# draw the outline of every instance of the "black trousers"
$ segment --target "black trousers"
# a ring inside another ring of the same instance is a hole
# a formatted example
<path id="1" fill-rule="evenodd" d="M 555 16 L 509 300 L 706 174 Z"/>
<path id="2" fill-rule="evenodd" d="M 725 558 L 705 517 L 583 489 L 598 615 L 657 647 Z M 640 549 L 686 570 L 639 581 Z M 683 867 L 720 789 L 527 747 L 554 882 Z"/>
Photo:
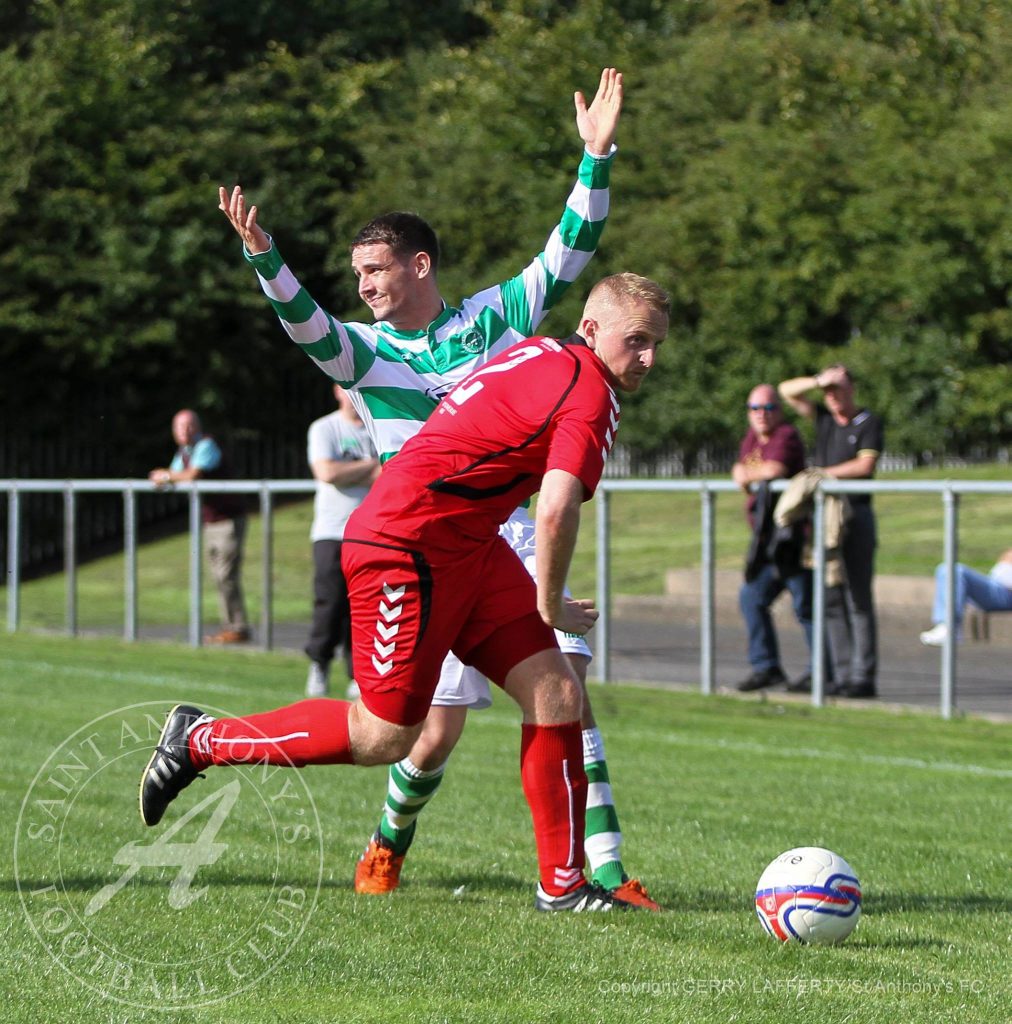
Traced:
<path id="1" fill-rule="evenodd" d="M 855 684 L 876 683 L 878 654 L 876 613 L 873 592 L 874 561 L 877 544 L 876 522 L 871 505 L 855 503 L 852 508 L 853 514 L 847 525 L 842 547 L 846 579 L 843 585 L 826 590 L 826 626 L 835 680 Z"/>
<path id="2" fill-rule="evenodd" d="M 314 596 L 312 623 L 304 651 L 312 661 L 325 665 L 330 663 L 338 646 L 343 647 L 345 665 L 350 679 L 354 678 L 351 651 L 350 632 L 351 620 L 347 586 L 341 568 L 341 540 L 317 540 L 312 545 L 314 566 L 313 592 Z"/>

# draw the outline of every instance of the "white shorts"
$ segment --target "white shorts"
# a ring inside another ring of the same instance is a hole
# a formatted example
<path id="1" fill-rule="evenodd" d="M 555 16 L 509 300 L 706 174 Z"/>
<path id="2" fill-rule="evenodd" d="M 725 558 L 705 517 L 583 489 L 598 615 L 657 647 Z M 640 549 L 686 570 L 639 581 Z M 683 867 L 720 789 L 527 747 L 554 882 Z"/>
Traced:
<path id="1" fill-rule="evenodd" d="M 451 652 L 443 662 L 440 679 L 431 703 L 435 706 L 457 706 L 477 710 L 489 707 L 492 702 L 490 682 L 474 668 L 464 664 Z M 518 508 L 500 528 L 500 533 L 520 558 L 530 575 L 536 580 L 534 523 L 525 508 Z M 556 631 L 556 639 L 563 654 L 581 655 L 591 660 L 591 651 L 583 636 Z M 571 596 L 567 587 L 565 596 Z"/>

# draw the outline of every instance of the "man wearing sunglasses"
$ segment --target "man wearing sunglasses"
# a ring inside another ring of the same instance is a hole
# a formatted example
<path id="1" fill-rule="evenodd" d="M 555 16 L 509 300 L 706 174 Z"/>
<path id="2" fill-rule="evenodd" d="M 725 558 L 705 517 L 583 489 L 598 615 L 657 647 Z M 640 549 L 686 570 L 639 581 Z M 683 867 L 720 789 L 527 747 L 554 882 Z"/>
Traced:
<path id="1" fill-rule="evenodd" d="M 748 657 L 752 673 L 737 686 L 740 691 L 750 692 L 786 682 L 771 612 L 772 604 L 786 588 L 790 592 L 796 617 L 804 632 L 810 652 L 812 640 L 812 573 L 803 567 L 785 576 L 773 561 L 765 557 L 761 546 L 755 559 L 751 559 L 739 596 L 740 606 L 748 631 Z M 762 526 L 761 518 L 772 513 L 772 502 L 767 494 L 762 508 L 757 506 L 759 496 L 755 485 L 781 478 L 789 478 L 805 468 L 804 444 L 797 429 L 785 421 L 776 390 L 770 384 L 760 384 L 750 392 L 747 402 L 748 429 L 740 444 L 738 461 L 732 467 L 732 479 L 747 493 L 746 516 L 754 532 Z M 802 689 L 810 678 L 810 667 L 790 688 Z"/>

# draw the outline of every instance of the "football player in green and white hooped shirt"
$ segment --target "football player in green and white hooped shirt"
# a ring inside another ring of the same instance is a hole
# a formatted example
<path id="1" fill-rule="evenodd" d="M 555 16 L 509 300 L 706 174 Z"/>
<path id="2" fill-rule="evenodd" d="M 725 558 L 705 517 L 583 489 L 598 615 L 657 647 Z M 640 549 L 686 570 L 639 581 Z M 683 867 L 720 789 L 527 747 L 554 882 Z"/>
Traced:
<path id="1" fill-rule="evenodd" d="M 576 92 L 577 127 L 586 148 L 561 221 L 538 256 L 518 275 L 466 298 L 458 308 L 446 305 L 436 282 L 439 244 L 432 227 L 414 214 L 394 213 L 375 218 L 352 240 L 352 264 L 361 297 L 373 313 L 374 323 L 339 322 L 314 301 L 287 267 L 238 186 L 230 194 L 220 188 L 220 206 L 244 241 L 244 252 L 287 332 L 327 374 L 347 389 L 384 462 L 395 455 L 433 411 L 440 398 L 466 376 L 506 348 L 531 335 L 593 256 L 609 210 L 608 180 L 622 98 L 622 75 L 607 67 L 591 106 Z M 356 869 L 356 890 L 373 894 L 397 888 L 401 865 L 414 834 L 417 816 L 439 786 L 448 757 L 462 732 L 468 707 L 487 707 L 490 702 L 488 681 L 450 656 L 422 733 L 408 757 L 390 768 L 383 820 Z M 659 909 L 638 881 L 627 879 L 619 855 L 621 836 L 612 800 L 602 741 L 586 697 L 582 725 L 589 787 L 585 847 L 594 880 L 632 902 Z M 523 509 L 502 530 L 523 560 L 533 549 L 533 525 Z M 560 646 L 584 681 L 591 654 L 582 638 L 559 635 Z"/>

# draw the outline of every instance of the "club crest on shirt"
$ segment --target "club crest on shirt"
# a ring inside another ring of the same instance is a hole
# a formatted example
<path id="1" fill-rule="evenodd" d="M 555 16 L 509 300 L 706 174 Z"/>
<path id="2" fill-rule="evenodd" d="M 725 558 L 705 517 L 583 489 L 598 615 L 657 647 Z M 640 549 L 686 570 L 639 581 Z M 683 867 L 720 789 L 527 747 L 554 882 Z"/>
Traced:
<path id="1" fill-rule="evenodd" d="M 462 349 L 471 354 L 476 354 L 481 352 L 484 347 L 484 339 L 481 333 L 475 328 L 470 328 L 459 335 L 459 342 Z"/>

